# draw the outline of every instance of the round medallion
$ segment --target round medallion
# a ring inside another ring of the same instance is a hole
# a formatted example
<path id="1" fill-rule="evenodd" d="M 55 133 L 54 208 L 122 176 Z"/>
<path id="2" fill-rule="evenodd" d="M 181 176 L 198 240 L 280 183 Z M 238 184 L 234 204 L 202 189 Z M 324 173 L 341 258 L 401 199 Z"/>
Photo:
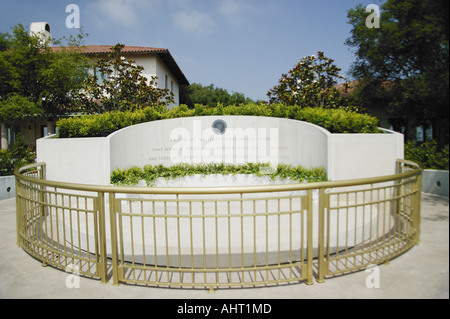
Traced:
<path id="1" fill-rule="evenodd" d="M 214 133 L 220 135 L 224 134 L 227 128 L 227 126 L 226 122 L 220 119 L 213 121 L 212 128 Z"/>

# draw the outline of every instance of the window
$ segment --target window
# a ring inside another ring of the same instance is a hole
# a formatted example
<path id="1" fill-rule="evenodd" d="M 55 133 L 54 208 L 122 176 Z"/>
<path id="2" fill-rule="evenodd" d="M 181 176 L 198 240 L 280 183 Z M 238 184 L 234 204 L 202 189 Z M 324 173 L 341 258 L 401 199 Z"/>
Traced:
<path id="1" fill-rule="evenodd" d="M 41 130 L 40 134 L 41 132 L 41 137 L 43 137 L 47 136 L 48 130 L 47 131 L 47 126 L 45 125 L 41 125 Z"/>
<path id="2" fill-rule="evenodd" d="M 428 120 L 420 121 L 424 124 L 414 126 L 410 124 L 408 128 L 408 122 L 404 119 L 398 118 L 390 118 L 389 121 L 389 129 L 394 131 L 399 132 L 405 135 L 405 138 L 410 138 L 415 139 L 418 143 L 429 141 L 433 139 L 433 120 Z"/>
<path id="3" fill-rule="evenodd" d="M 8 145 L 13 145 L 15 143 L 17 135 L 15 130 L 12 128 L 7 128 L 7 133 Z"/>
<path id="4" fill-rule="evenodd" d="M 97 84 L 100 84 L 104 82 L 102 81 L 104 81 L 106 77 L 104 73 L 100 72 L 95 66 L 93 72 L 94 76 L 96 76 L 97 80 Z"/>
<path id="5" fill-rule="evenodd" d="M 427 122 L 423 125 L 417 126 L 416 129 L 416 141 L 418 142 L 422 142 L 429 141 L 433 139 L 433 126 L 431 122 L 432 121 L 425 121 Z"/>
<path id="6" fill-rule="evenodd" d="M 416 141 L 419 142 L 423 142 L 425 141 L 423 129 L 423 126 L 417 126 L 416 129 Z"/>
<path id="7" fill-rule="evenodd" d="M 393 118 L 389 119 L 389 129 L 400 133 L 405 134 L 407 126 L 407 124 L 405 120 L 404 119 L 396 118 Z"/>

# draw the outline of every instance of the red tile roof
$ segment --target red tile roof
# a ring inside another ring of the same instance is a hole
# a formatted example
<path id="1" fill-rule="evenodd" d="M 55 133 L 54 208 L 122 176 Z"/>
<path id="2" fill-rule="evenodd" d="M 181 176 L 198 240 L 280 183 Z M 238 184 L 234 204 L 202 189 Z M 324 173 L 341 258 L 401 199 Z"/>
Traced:
<path id="1" fill-rule="evenodd" d="M 189 85 L 188 81 L 170 53 L 168 49 L 163 48 L 159 48 L 138 46 L 123 46 L 125 47 L 120 51 L 125 54 L 153 54 L 158 56 L 167 66 L 176 77 L 180 85 Z M 105 55 L 110 52 L 113 46 L 109 45 L 86 45 L 81 47 L 82 52 L 87 55 L 93 56 L 100 55 Z M 57 51 L 61 49 L 61 47 L 52 47 L 53 51 Z"/>
<path id="2" fill-rule="evenodd" d="M 161 52 L 167 53 L 169 49 L 159 48 L 150 47 L 134 46 L 125 46 L 121 51 L 121 52 L 126 53 L 134 53 L 138 54 L 153 53 L 163 53 Z M 88 45 L 84 46 L 83 51 L 86 54 L 106 54 L 110 52 L 111 52 L 111 50 L 112 46 L 108 45 Z"/>
<path id="3" fill-rule="evenodd" d="M 335 85 L 335 89 L 336 87 L 340 93 L 346 94 L 350 94 L 359 83 L 361 81 L 357 80 L 353 80 L 345 83 L 342 83 Z"/>

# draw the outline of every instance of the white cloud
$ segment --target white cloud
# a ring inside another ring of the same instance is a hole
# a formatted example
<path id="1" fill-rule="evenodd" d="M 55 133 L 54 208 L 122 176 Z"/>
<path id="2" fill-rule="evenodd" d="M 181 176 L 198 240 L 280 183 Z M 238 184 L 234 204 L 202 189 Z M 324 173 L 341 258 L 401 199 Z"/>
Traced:
<path id="1" fill-rule="evenodd" d="M 234 0 L 222 0 L 219 7 L 219 12 L 223 14 L 223 15 L 230 16 L 238 13 L 242 10 L 243 6 L 243 4 Z"/>
<path id="2" fill-rule="evenodd" d="M 188 33 L 192 33 L 198 35 L 210 35 L 215 27 L 215 22 L 208 13 L 195 10 L 190 10 L 188 11 L 182 11 L 177 13 L 173 15 L 173 21 L 175 26 L 179 28 L 183 31 Z"/>
<path id="3" fill-rule="evenodd" d="M 166 0 L 167 3 L 171 6 L 176 7 L 182 9 L 187 9 L 192 8 L 195 3 L 193 3 L 189 0 Z"/>
<path id="4" fill-rule="evenodd" d="M 91 13 L 95 14 L 97 18 L 97 22 L 101 22 L 105 18 L 109 20 L 108 22 L 112 21 L 126 27 L 130 27 L 134 25 L 137 21 L 137 13 L 143 10 L 148 9 L 152 7 L 152 1 L 144 0 L 97 0 L 90 6 Z"/>
<path id="5" fill-rule="evenodd" d="M 247 12 L 253 11 L 253 7 L 247 2 L 236 0 L 221 0 L 220 4 L 218 8 L 218 12 L 225 18 L 227 22 L 233 25 L 240 25 L 243 23 L 244 19 L 243 15 Z"/>
<path id="6" fill-rule="evenodd" d="M 237 27 L 242 27 L 245 23 L 249 13 L 256 13 L 257 7 L 245 0 L 223 0 L 215 1 L 181 0 L 166 0 L 170 7 L 175 8 L 178 12 L 172 15 L 174 26 L 188 33 L 199 35 L 210 35 L 216 30 L 218 26 L 229 25 Z"/>

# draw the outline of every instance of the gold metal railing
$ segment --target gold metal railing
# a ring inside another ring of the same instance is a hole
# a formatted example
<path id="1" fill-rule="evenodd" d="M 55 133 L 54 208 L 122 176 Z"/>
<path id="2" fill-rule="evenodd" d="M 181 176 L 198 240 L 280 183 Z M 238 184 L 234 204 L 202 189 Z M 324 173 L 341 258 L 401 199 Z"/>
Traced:
<path id="1" fill-rule="evenodd" d="M 154 188 L 99 186 L 57 182 L 45 180 L 45 163 L 30 164 L 16 171 L 17 245 L 46 265 L 66 270 L 75 270 L 84 275 L 106 282 L 112 273 L 113 284 L 127 283 L 157 286 L 209 288 L 243 286 L 257 286 L 293 282 L 313 283 L 314 276 L 319 283 L 328 277 L 363 269 L 371 265 L 385 262 L 401 254 L 420 241 L 420 207 L 421 169 L 413 162 L 398 160 L 396 175 L 345 181 L 263 186 L 203 188 Z"/>

